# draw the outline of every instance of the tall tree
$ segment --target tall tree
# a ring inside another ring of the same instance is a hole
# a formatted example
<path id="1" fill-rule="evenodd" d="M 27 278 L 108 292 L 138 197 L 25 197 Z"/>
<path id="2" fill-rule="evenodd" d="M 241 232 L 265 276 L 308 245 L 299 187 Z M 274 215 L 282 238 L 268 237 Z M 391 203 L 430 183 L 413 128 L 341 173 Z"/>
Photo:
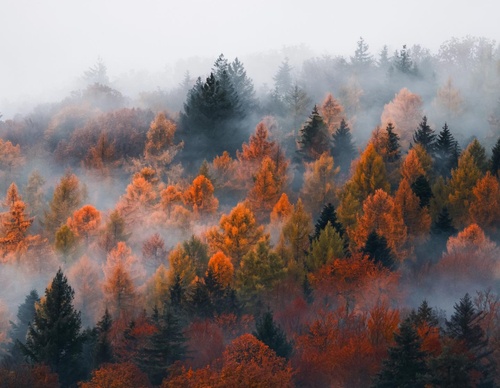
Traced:
<path id="1" fill-rule="evenodd" d="M 373 62 L 373 58 L 371 54 L 369 54 L 369 47 L 362 37 L 358 40 L 357 45 L 354 55 L 350 59 L 352 64 L 356 70 L 361 71 L 366 70 L 366 68 L 370 66 Z"/>
<path id="2" fill-rule="evenodd" d="M 340 103 L 331 93 L 328 93 L 323 102 L 320 109 L 320 113 L 323 118 L 326 125 L 330 134 L 333 134 L 341 125 L 342 120 L 345 118 L 343 106 Z"/>
<path id="3" fill-rule="evenodd" d="M 387 245 L 387 241 L 384 236 L 379 236 L 374 229 L 368 236 L 366 242 L 361 251 L 365 254 L 374 262 L 381 265 L 386 268 L 392 270 L 396 268 L 396 261 L 394 256 L 391 250 Z"/>
<path id="4" fill-rule="evenodd" d="M 427 117 L 423 116 L 422 120 L 419 125 L 418 129 L 414 131 L 413 139 L 414 143 L 423 146 L 427 153 L 434 156 L 436 137 L 435 132 L 427 123 Z"/>
<path id="5" fill-rule="evenodd" d="M 308 119 L 300 130 L 300 137 L 298 141 L 299 147 L 299 151 L 305 160 L 313 160 L 318 158 L 322 154 L 329 151 L 329 140 L 327 127 L 318 111 L 317 106 L 314 106 L 313 110 Z"/>
<path id="6" fill-rule="evenodd" d="M 342 119 L 339 126 L 335 128 L 332 137 L 332 145 L 331 152 L 335 162 L 340 168 L 343 175 L 347 176 L 351 166 L 351 162 L 356 158 L 356 152 L 351 133 L 346 121 Z"/>
<path id="7" fill-rule="evenodd" d="M 318 219 L 315 225 L 314 234 L 312 239 L 314 240 L 318 238 L 322 230 L 327 226 L 328 222 L 330 222 L 331 226 L 338 232 L 341 237 L 344 237 L 345 231 L 342 225 L 338 220 L 336 212 L 334 207 L 330 202 L 324 206 Z"/>
<path id="8" fill-rule="evenodd" d="M 250 113 L 256 111 L 258 107 L 258 102 L 255 96 L 255 92 L 252 80 L 248 77 L 243 64 L 238 58 L 235 58 L 233 62 L 228 65 L 227 71 L 231 82 L 238 97 L 239 102 L 243 111 Z"/>
<path id="9" fill-rule="evenodd" d="M 293 343 L 287 340 L 286 334 L 283 330 L 274 320 L 272 311 L 268 310 L 256 321 L 256 330 L 253 334 L 257 339 L 267 345 L 271 349 L 275 351 L 277 356 L 287 359 L 290 357 L 293 349 Z"/>
<path id="10" fill-rule="evenodd" d="M 490 161 L 490 165 L 489 167 L 491 172 L 495 177 L 499 177 L 500 163 L 500 137 L 495 144 L 492 150 L 492 153 Z"/>
<path id="11" fill-rule="evenodd" d="M 58 373 L 61 383 L 67 386 L 79 378 L 78 365 L 78 358 L 82 351 L 83 337 L 81 333 L 81 326 L 80 313 L 74 310 L 72 303 L 74 292 L 60 268 L 49 286 L 45 291 L 45 297 L 38 303 L 33 321 L 29 325 L 26 343 L 22 348 L 26 355 L 34 362 L 47 364 L 54 372 Z"/>
<path id="12" fill-rule="evenodd" d="M 434 168 L 438 174 L 446 178 L 450 176 L 451 170 L 457 167 L 460 150 L 459 149 L 458 143 L 454 138 L 449 129 L 447 123 L 445 123 L 437 138 L 435 145 L 435 155 Z"/>

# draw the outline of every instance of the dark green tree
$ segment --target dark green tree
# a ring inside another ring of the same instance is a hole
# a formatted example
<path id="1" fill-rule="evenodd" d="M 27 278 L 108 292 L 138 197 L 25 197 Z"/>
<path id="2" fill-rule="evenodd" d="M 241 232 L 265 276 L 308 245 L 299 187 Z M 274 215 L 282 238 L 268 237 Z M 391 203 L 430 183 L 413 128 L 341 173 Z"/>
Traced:
<path id="1" fill-rule="evenodd" d="M 434 223 L 431 228 L 431 233 L 435 236 L 440 236 L 447 240 L 451 236 L 457 233 L 458 231 L 453 225 L 453 221 L 450 215 L 447 207 L 443 207 L 439 214 L 437 219 Z"/>
<path id="2" fill-rule="evenodd" d="M 258 107 L 258 102 L 255 96 L 255 92 L 253 82 L 247 75 L 244 65 L 236 58 L 232 63 L 228 65 L 227 70 L 230 80 L 233 86 L 243 111 L 249 113 L 257 111 Z"/>
<path id="3" fill-rule="evenodd" d="M 201 318 L 209 318 L 213 317 L 214 313 L 214 308 L 210 294 L 206 285 L 202 280 L 198 280 L 194 286 L 191 297 L 188 302 L 190 311 L 192 315 Z"/>
<path id="4" fill-rule="evenodd" d="M 357 43 L 357 46 L 354 55 L 350 59 L 352 64 L 356 70 L 360 71 L 364 70 L 370 66 L 373 62 L 373 56 L 369 52 L 369 46 L 361 36 L 360 39 Z"/>
<path id="5" fill-rule="evenodd" d="M 95 330 L 96 341 L 94 349 L 94 353 L 93 366 L 96 370 L 101 364 L 113 362 L 114 357 L 111 342 L 109 336 L 113 321 L 109 312 L 106 307 L 104 314 L 101 319 L 97 324 Z"/>
<path id="6" fill-rule="evenodd" d="M 470 153 L 476 165 L 483 175 L 488 169 L 488 159 L 486 155 L 486 150 L 476 138 L 468 145 L 467 149 Z"/>
<path id="7" fill-rule="evenodd" d="M 394 335 L 395 341 L 395 345 L 388 350 L 388 358 L 383 363 L 382 371 L 378 375 L 374 387 L 399 388 L 407 387 L 416 388 L 420 387 L 424 388 L 429 377 L 426 362 L 426 353 L 421 350 L 421 341 L 411 321 L 407 319 L 400 325 L 399 332 Z"/>
<path id="8" fill-rule="evenodd" d="M 418 307 L 417 311 L 413 310 L 410 314 L 409 319 L 416 327 L 420 326 L 425 323 L 430 327 L 438 327 L 439 323 L 437 314 L 434 309 L 429 306 L 427 300 L 423 300 L 419 307 Z"/>
<path id="9" fill-rule="evenodd" d="M 273 320 L 273 313 L 268 309 L 256 322 L 256 330 L 253 334 L 254 336 L 275 351 L 277 356 L 289 359 L 293 350 L 293 346 L 292 342 L 288 341 L 285 333 L 281 327 Z"/>
<path id="10" fill-rule="evenodd" d="M 162 381 L 168 374 L 168 368 L 175 362 L 184 359 L 187 349 L 185 344 L 186 340 L 179 320 L 167 305 L 165 304 L 161 313 L 157 313 L 157 318 L 153 317 L 157 330 L 148 340 L 143 349 L 141 349 L 138 364 L 143 371 L 148 374 L 150 381 L 155 385 L 160 385 Z"/>
<path id="11" fill-rule="evenodd" d="M 432 190 L 428 180 L 424 175 L 420 175 L 411 186 L 412 190 L 419 199 L 421 208 L 429 206 L 430 201 L 433 196 Z"/>
<path id="12" fill-rule="evenodd" d="M 177 312 L 183 311 L 185 306 L 186 292 L 183 286 L 182 279 L 178 273 L 174 279 L 174 283 L 170 286 L 169 290 L 170 296 L 170 305 L 173 310 Z"/>
<path id="13" fill-rule="evenodd" d="M 495 145 L 492 150 L 492 154 L 489 165 L 489 168 L 492 174 L 497 177 L 499 176 L 500 162 L 500 137 L 495 144 Z"/>
<path id="14" fill-rule="evenodd" d="M 63 386 L 68 386 L 79 378 L 78 358 L 82 351 L 83 337 L 81 333 L 81 323 L 80 312 L 75 311 L 73 304 L 74 292 L 60 268 L 51 283 L 45 291 L 45 298 L 38 304 L 33 321 L 29 325 L 26 344 L 21 347 L 25 354 L 32 362 L 47 364 L 53 371 L 57 373 Z"/>
<path id="15" fill-rule="evenodd" d="M 484 319 L 484 313 L 476 309 L 471 298 L 468 293 L 454 305 L 454 313 L 449 320 L 446 321 L 445 334 L 450 338 L 458 342 L 459 345 L 463 347 L 463 352 L 467 355 L 469 362 L 467 369 L 471 371 L 470 375 L 475 372 L 480 374 L 481 386 L 491 386 L 482 384 L 488 384 L 492 378 L 493 363 L 489 360 L 489 356 L 492 352 L 488 347 L 488 340 L 480 324 L 481 320 Z"/>
<path id="16" fill-rule="evenodd" d="M 394 132 L 394 127 L 392 123 L 388 123 L 386 128 L 387 136 L 385 147 L 385 151 L 384 155 L 385 161 L 389 163 L 393 163 L 397 162 L 401 159 L 400 138 L 398 134 Z"/>
<path id="17" fill-rule="evenodd" d="M 387 245 L 387 241 L 384 236 L 379 236 L 376 231 L 372 231 L 369 235 L 365 244 L 365 245 L 362 249 L 362 253 L 368 255 L 370 259 L 386 268 L 392 270 L 396 268 L 396 263 L 394 257 L 391 250 Z"/>
<path id="18" fill-rule="evenodd" d="M 299 147 L 299 151 L 305 160 L 315 160 L 323 153 L 329 151 L 328 129 L 321 116 L 318 111 L 317 106 L 315 105 L 311 114 L 308 119 L 300 130 Z"/>
<path id="19" fill-rule="evenodd" d="M 430 128 L 430 127 L 427 123 L 427 118 L 428 117 L 424 116 L 413 136 L 413 140 L 415 144 L 420 144 L 426 151 L 430 156 L 434 155 L 435 149 L 436 135 L 434 130 Z"/>
<path id="20" fill-rule="evenodd" d="M 332 144 L 331 153 L 334 159 L 335 165 L 340 167 L 342 173 L 346 175 L 348 174 L 351 164 L 352 160 L 354 160 L 356 156 L 356 150 L 353 142 L 351 133 L 349 128 L 347 124 L 343 118 L 340 125 L 340 126 L 332 135 Z"/>
<path id="21" fill-rule="evenodd" d="M 460 151 L 459 149 L 458 142 L 454 138 L 446 122 L 438 136 L 435 145 L 434 164 L 434 168 L 437 174 L 446 178 L 451 175 L 451 170 L 458 166 L 458 159 Z"/>
<path id="22" fill-rule="evenodd" d="M 329 222 L 338 233 L 343 238 L 345 234 L 345 231 L 342 225 L 338 220 L 335 208 L 331 203 L 324 206 L 318 219 L 315 225 L 315 231 L 312 240 L 317 240 L 322 230 L 324 230 L 328 223 Z"/>
<path id="23" fill-rule="evenodd" d="M 189 256 L 194 261 L 196 268 L 196 275 L 201 278 L 203 277 L 207 269 L 209 259 L 208 250 L 208 245 L 199 238 L 194 235 L 192 235 L 190 239 L 186 240 L 181 244 L 187 256 Z"/>

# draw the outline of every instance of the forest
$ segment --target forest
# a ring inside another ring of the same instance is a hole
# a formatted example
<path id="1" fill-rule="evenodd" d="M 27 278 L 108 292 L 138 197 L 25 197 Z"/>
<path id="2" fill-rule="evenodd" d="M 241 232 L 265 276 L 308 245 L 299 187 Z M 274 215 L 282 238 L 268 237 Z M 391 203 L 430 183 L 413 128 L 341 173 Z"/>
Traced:
<path id="1" fill-rule="evenodd" d="M 57 102 L 41 102 L 28 113 L 0 119 L 0 387 L 135 387 L 500 387 L 500 45 L 490 39 L 468 36 L 444 41 L 436 54 L 418 45 L 374 53 L 361 37 L 350 56 L 315 56 L 293 66 L 286 57 L 274 71 L 273 84 L 256 86 L 242 61 L 220 55 L 206 72 L 193 79 L 188 72 L 174 89 L 145 90 L 132 98 L 117 90 L 101 60 L 82 75 L 85 86 Z"/>

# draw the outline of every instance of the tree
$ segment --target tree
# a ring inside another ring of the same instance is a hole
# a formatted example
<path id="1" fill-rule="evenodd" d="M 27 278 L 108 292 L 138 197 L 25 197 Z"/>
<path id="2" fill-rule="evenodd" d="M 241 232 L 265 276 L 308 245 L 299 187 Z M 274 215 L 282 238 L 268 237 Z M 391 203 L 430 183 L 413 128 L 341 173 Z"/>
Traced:
<path id="1" fill-rule="evenodd" d="M 42 188 L 45 183 L 44 179 L 36 169 L 29 176 L 27 184 L 24 188 L 24 195 L 27 204 L 30 210 L 31 215 L 38 221 L 34 226 L 38 226 L 38 225 L 42 219 L 43 209 L 45 205 L 45 201 L 44 194 Z"/>
<path id="2" fill-rule="evenodd" d="M 148 376 L 141 371 L 133 362 L 123 362 L 119 363 L 105 364 L 98 369 L 92 372 L 92 378 L 87 382 L 83 382 L 79 384 L 79 388 L 101 388 L 105 387 L 112 388 L 128 387 L 141 388 L 150 388 L 151 386 L 148 380 Z"/>
<path id="3" fill-rule="evenodd" d="M 45 291 L 45 297 L 37 304 L 34 319 L 29 325 L 26 344 L 22 346 L 23 351 L 29 359 L 36 363 L 45 363 L 55 372 L 59 375 L 61 383 L 67 386 L 78 378 L 78 358 L 82 351 L 83 337 L 81 333 L 81 324 L 80 313 L 74 310 L 72 303 L 74 292 L 60 268 L 49 286 Z"/>
<path id="4" fill-rule="evenodd" d="M 500 176 L 499 175 L 498 171 L 500 168 L 500 137 L 495 144 L 492 150 L 492 155 L 490 161 L 490 168 L 489 166 L 491 173 L 496 177 Z"/>
<path id="5" fill-rule="evenodd" d="M 383 236 L 379 236 L 374 229 L 368 236 L 367 240 L 364 246 L 361 251 L 369 257 L 374 263 L 379 264 L 388 269 L 391 270 L 395 269 L 397 267 L 395 258 L 387 244 L 387 240 Z"/>
<path id="6" fill-rule="evenodd" d="M 283 102 L 286 96 L 289 92 L 292 87 L 292 78 L 291 73 L 292 69 L 288 62 L 288 58 L 286 58 L 281 64 L 277 72 L 273 78 L 274 82 L 274 90 L 273 92 L 278 100 Z"/>
<path id="7" fill-rule="evenodd" d="M 283 181 L 277 170 L 276 165 L 271 158 L 266 156 L 263 160 L 259 168 L 254 176 L 254 184 L 248 195 L 249 205 L 259 220 L 265 220 L 268 216 L 274 204 L 278 201 L 278 197 L 282 191 Z"/>
<path id="8" fill-rule="evenodd" d="M 354 56 L 350 58 L 351 62 L 355 69 L 359 71 L 363 71 L 373 63 L 373 57 L 368 53 L 369 48 L 368 44 L 366 44 L 364 40 L 361 36 L 360 39 L 357 43 L 357 47 L 355 51 Z"/>
<path id="9" fill-rule="evenodd" d="M 315 228 L 313 237 L 311 238 L 314 240 L 318 239 L 319 235 L 320 235 L 321 231 L 325 229 L 328 223 L 336 230 L 340 237 L 344 237 L 345 231 L 342 225 L 338 220 L 336 212 L 334 207 L 330 202 L 324 206 L 318 219 L 314 227 Z"/>
<path id="10" fill-rule="evenodd" d="M 383 155 L 386 162 L 390 163 L 394 163 L 400 160 L 401 158 L 400 144 L 399 143 L 400 138 L 398 134 L 394 132 L 394 128 L 393 123 L 389 122 L 386 127 L 386 140 L 384 146 L 384 151 L 385 151 Z"/>
<path id="11" fill-rule="evenodd" d="M 349 128 L 346 122 L 342 119 L 339 126 L 335 128 L 335 130 L 332 135 L 332 144 L 331 153 L 334 159 L 335 163 L 339 166 L 341 171 L 343 175 L 347 176 L 349 172 L 352 162 L 355 158 L 355 148 Z"/>
<path id="12" fill-rule="evenodd" d="M 348 128 L 346 123 L 344 119 L 344 108 L 337 99 L 335 99 L 331 93 L 328 93 L 323 102 L 320 109 L 320 113 L 328 129 L 328 132 L 333 135 L 338 128 L 342 126 L 342 121 L 344 121 L 344 127 L 346 127 L 348 133 Z"/>
<path id="13" fill-rule="evenodd" d="M 223 215 L 219 221 L 219 231 L 216 228 L 209 230 L 207 237 L 212 251 L 221 250 L 233 260 L 233 264 L 237 267 L 244 255 L 248 253 L 258 242 L 265 238 L 263 227 L 258 225 L 252 212 L 244 203 L 240 203 L 231 210 L 230 215 Z"/>
<path id="14" fill-rule="evenodd" d="M 434 100 L 434 104 L 442 113 L 448 119 L 455 118 L 459 116 L 463 113 L 464 102 L 462 97 L 460 91 L 454 87 L 451 76 L 447 78 L 446 84 L 441 87 L 437 90 L 437 94 Z"/>
<path id="15" fill-rule="evenodd" d="M 81 206 L 83 201 L 86 196 L 86 190 L 82 185 L 76 175 L 73 174 L 68 170 L 60 180 L 54 191 L 53 197 L 50 203 L 50 210 L 45 213 L 44 225 L 45 229 L 49 236 L 53 236 L 56 230 L 60 228 L 67 220 L 78 207 Z"/>
<path id="16" fill-rule="evenodd" d="M 74 259 L 78 250 L 78 242 L 75 235 L 71 229 L 68 225 L 63 225 L 56 231 L 55 236 L 54 246 L 57 252 L 61 254 L 64 262 L 70 261 Z"/>
<path id="17" fill-rule="evenodd" d="M 98 57 L 96 63 L 84 72 L 83 79 L 90 85 L 94 84 L 109 85 L 109 79 L 107 73 L 107 68 L 103 61 L 101 57 Z"/>
<path id="18" fill-rule="evenodd" d="M 396 50 L 393 59 L 392 64 L 392 68 L 402 74 L 407 75 L 417 75 L 417 70 L 410 56 L 410 52 L 404 44 L 402 48 L 400 51 Z"/>
<path id="19" fill-rule="evenodd" d="M 437 173 L 445 178 L 449 177 L 451 170 L 457 167 L 459 154 L 459 149 L 458 142 L 454 138 L 446 123 L 445 123 L 435 142 L 434 167 Z"/>
<path id="20" fill-rule="evenodd" d="M 424 175 L 419 175 L 417 179 L 412 183 L 411 188 L 412 190 L 419 199 L 420 208 L 429 207 L 430 201 L 433 196 L 432 190 L 428 180 Z"/>
<path id="21" fill-rule="evenodd" d="M 417 152 L 415 149 L 411 149 L 408 153 L 403 162 L 401 166 L 401 177 L 406 180 L 412 185 L 414 184 L 418 177 L 423 176 L 425 177 L 426 173 L 421 163 Z"/>
<path id="22" fill-rule="evenodd" d="M 288 248 L 289 248 L 294 261 L 301 268 L 310 244 L 309 237 L 312 231 L 312 220 L 310 214 L 306 212 L 301 199 L 299 198 L 290 217 L 285 223 L 282 230 L 282 233 Z"/>
<path id="23" fill-rule="evenodd" d="M 270 348 L 275 351 L 277 356 L 282 358 L 289 359 L 293 349 L 293 343 L 287 340 L 286 334 L 283 330 L 274 320 L 272 311 L 268 310 L 256 321 L 256 330 L 253 334 L 258 340 L 262 342 Z"/>
<path id="24" fill-rule="evenodd" d="M 318 159 L 310 163 L 305 163 L 306 169 L 304 176 L 304 183 L 300 194 L 303 199 L 304 197 L 304 204 L 307 210 L 314 216 L 318 214 L 321 208 L 327 204 L 335 201 L 335 186 L 334 179 L 340 168 L 334 168 L 334 159 L 326 153 L 323 153 Z"/>
<path id="25" fill-rule="evenodd" d="M 427 123 L 427 117 L 423 116 L 422 120 L 419 125 L 418 129 L 414 131 L 413 139 L 414 143 L 422 146 L 429 155 L 434 155 L 435 151 L 436 136 L 434 132 Z"/>
<path id="26" fill-rule="evenodd" d="M 158 233 L 154 233 L 151 237 L 144 241 L 142 248 L 142 258 L 143 256 L 145 266 L 151 270 L 155 270 L 166 261 L 167 256 L 168 252 L 165 246 L 165 242 Z"/>
<path id="27" fill-rule="evenodd" d="M 488 161 L 486 155 L 486 150 L 475 137 L 469 145 L 468 145 L 466 150 L 468 150 L 472 156 L 475 163 L 478 168 L 482 174 L 486 173 L 488 166 Z"/>
<path id="28" fill-rule="evenodd" d="M 407 229 L 409 237 L 413 239 L 425 239 L 429 231 L 431 224 L 431 219 L 428 208 L 420 206 L 420 199 L 412 190 L 409 183 L 406 179 L 402 179 L 395 195 L 395 205 L 402 217 Z"/>
<path id="29" fill-rule="evenodd" d="M 286 96 L 285 101 L 287 109 L 290 113 L 289 114 L 292 118 L 292 127 L 294 131 L 300 124 L 307 113 L 308 109 L 310 109 L 311 101 L 306 92 L 300 87 L 295 83 Z"/>
<path id="30" fill-rule="evenodd" d="M 317 106 L 314 106 L 313 110 L 309 118 L 300 130 L 300 137 L 298 141 L 299 151 L 306 160 L 313 160 L 318 158 L 322 154 L 329 151 L 329 139 L 326 125 L 323 120 L 318 111 Z"/>
<path id="31" fill-rule="evenodd" d="M 110 214 L 107 222 L 102 233 L 99 245 L 103 248 L 106 253 L 108 253 L 120 242 L 126 242 L 129 236 L 125 231 L 125 221 L 118 211 L 114 209 Z"/>
<path id="32" fill-rule="evenodd" d="M 229 258 L 219 251 L 211 257 L 208 263 L 208 270 L 211 270 L 218 284 L 225 288 L 229 286 L 233 282 L 234 267 Z"/>
<path id="33" fill-rule="evenodd" d="M 421 350 L 421 341 L 415 329 L 408 318 L 400 325 L 399 332 L 394 335 L 395 345 L 388 350 L 389 354 L 389 358 L 385 360 L 381 371 L 378 375 L 374 387 L 426 387 L 428 369 L 426 365 L 426 353 Z"/>
<path id="34" fill-rule="evenodd" d="M 164 305 L 162 313 L 157 319 L 153 318 L 157 330 L 150 337 L 140 355 L 140 366 L 148 375 L 151 382 L 158 386 L 167 375 L 168 371 L 168 367 L 176 361 L 181 360 L 185 357 L 186 353 L 185 339 L 178 319 L 168 307 Z"/>
<path id="35" fill-rule="evenodd" d="M 26 250 L 29 244 L 29 239 L 27 233 L 28 228 L 33 224 L 33 218 L 29 218 L 25 211 L 26 207 L 25 203 L 21 200 L 17 200 L 11 204 L 9 211 L 3 221 L 3 235 L 0 239 L 0 247 L 7 253 L 17 253 Z"/>
<path id="36" fill-rule="evenodd" d="M 88 246 L 89 240 L 90 235 L 98 229 L 100 225 L 101 219 L 101 214 L 96 208 L 91 205 L 86 205 L 81 208 L 73 213 L 73 217 L 68 220 L 68 225 L 73 232 L 76 237 L 83 237 L 85 240 L 85 246 Z"/>
<path id="37" fill-rule="evenodd" d="M 270 216 L 271 222 L 282 222 L 292 213 L 293 209 L 293 205 L 289 201 L 288 197 L 286 193 L 282 193 L 279 199 L 274 206 Z"/>
<path id="38" fill-rule="evenodd" d="M 211 181 L 206 177 L 202 175 L 198 175 L 193 181 L 191 185 L 184 194 L 185 202 L 192 207 L 195 214 L 204 215 L 209 215 L 215 213 L 218 207 L 219 202 L 218 201 L 213 194 L 214 192 L 214 188 Z"/>
<path id="39" fill-rule="evenodd" d="M 308 271 L 315 272 L 324 265 L 331 262 L 336 258 L 345 257 L 346 243 L 340 235 L 328 221 L 327 225 L 321 230 L 318 238 L 312 240 L 309 254 L 306 259 L 305 264 Z"/>
<path id="40" fill-rule="evenodd" d="M 240 62 L 238 58 L 235 58 L 233 62 L 228 65 L 227 70 L 229 77 L 239 101 L 242 111 L 252 113 L 258 108 L 258 102 L 255 96 L 253 81 L 247 76 L 246 71 L 242 62 Z"/>
<path id="41" fill-rule="evenodd" d="M 471 220 L 483 229 L 496 230 L 499 224 L 500 216 L 500 185 L 497 179 L 488 172 L 485 176 L 479 179 L 472 191 L 474 196 L 469 210 Z"/>

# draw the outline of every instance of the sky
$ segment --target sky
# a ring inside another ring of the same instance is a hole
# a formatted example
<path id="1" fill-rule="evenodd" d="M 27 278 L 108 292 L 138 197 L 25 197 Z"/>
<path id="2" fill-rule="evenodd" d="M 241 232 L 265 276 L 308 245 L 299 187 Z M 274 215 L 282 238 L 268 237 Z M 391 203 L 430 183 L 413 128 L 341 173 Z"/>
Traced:
<path id="1" fill-rule="evenodd" d="M 434 52 L 438 51 L 440 44 L 452 37 L 481 36 L 500 42 L 500 29 L 498 22 L 500 3 L 494 0 L 430 0 L 410 1 L 384 0 L 370 1 L 350 0 L 342 3 L 334 0 L 254 0 L 247 2 L 228 0 L 184 0 L 175 2 L 168 0 L 144 0 L 140 1 L 114 0 L 0 0 L 1 9 L 0 18 L 0 113 L 10 112 L 14 102 L 39 100 L 65 90 L 101 57 L 107 67 L 110 78 L 133 71 L 170 74 L 180 62 L 187 68 L 199 58 L 211 58 L 211 63 L 221 52 L 231 59 L 237 56 L 243 58 L 254 53 L 282 49 L 287 46 L 302 46 L 310 49 L 315 55 L 331 54 L 350 56 L 353 52 L 361 35 L 376 55 L 386 43 L 393 50 L 418 43 Z"/>

